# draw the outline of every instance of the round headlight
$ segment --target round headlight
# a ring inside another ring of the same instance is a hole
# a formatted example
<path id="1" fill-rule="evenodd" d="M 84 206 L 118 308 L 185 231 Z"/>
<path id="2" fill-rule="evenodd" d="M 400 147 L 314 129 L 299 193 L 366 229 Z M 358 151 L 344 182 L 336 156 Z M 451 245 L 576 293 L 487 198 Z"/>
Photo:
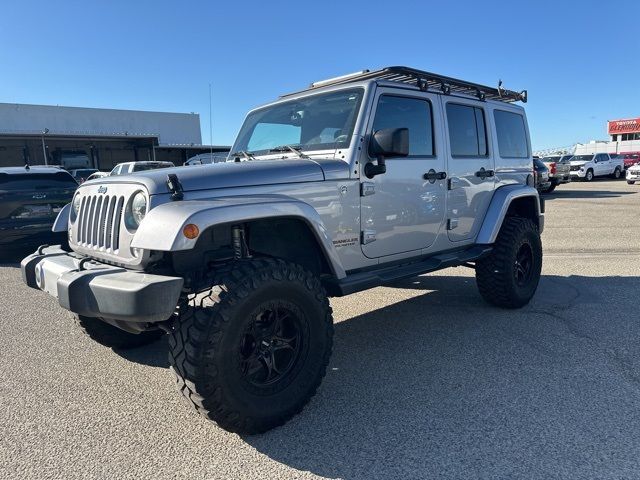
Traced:
<path id="1" fill-rule="evenodd" d="M 80 195 L 76 194 L 73 199 L 72 202 L 71 211 L 72 209 L 72 216 L 71 214 L 72 221 L 76 221 L 75 220 L 78 214 L 81 204 L 81 199 Z"/>
<path id="2" fill-rule="evenodd" d="M 135 227 L 139 226 L 147 211 L 147 201 L 146 197 L 143 192 L 139 192 L 134 195 L 131 204 L 131 218 Z"/>

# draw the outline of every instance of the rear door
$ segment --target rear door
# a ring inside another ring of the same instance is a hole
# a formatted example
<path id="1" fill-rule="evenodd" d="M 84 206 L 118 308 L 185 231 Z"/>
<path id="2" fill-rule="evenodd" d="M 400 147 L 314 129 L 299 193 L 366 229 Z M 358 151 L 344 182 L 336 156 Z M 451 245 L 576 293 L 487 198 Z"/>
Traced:
<path id="1" fill-rule="evenodd" d="M 494 157 L 489 144 L 487 128 L 488 123 L 488 111 L 483 102 L 464 99 L 451 99 L 443 102 L 446 129 L 448 174 L 447 224 L 446 224 L 449 240 L 453 242 L 471 241 L 478 231 L 492 197 L 495 186 Z"/>

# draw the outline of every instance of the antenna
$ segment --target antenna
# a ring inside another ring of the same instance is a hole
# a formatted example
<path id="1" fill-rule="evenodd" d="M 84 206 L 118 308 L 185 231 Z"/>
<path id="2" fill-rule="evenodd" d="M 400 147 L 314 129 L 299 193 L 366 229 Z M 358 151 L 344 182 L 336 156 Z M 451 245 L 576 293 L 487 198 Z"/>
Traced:
<path id="1" fill-rule="evenodd" d="M 213 130 L 212 125 L 212 86 L 210 82 L 209 84 L 209 109 L 210 131 L 210 156 L 212 164 L 213 162 L 213 149 L 212 130 Z"/>

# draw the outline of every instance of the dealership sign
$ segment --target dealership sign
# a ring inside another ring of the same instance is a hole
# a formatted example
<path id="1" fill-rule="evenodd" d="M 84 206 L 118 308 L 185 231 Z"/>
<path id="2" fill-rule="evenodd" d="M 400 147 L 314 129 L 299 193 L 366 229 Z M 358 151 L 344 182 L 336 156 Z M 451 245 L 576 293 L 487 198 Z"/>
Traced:
<path id="1" fill-rule="evenodd" d="M 620 120 L 608 121 L 608 134 L 618 134 L 633 133 L 640 132 L 640 118 L 634 119 Z"/>

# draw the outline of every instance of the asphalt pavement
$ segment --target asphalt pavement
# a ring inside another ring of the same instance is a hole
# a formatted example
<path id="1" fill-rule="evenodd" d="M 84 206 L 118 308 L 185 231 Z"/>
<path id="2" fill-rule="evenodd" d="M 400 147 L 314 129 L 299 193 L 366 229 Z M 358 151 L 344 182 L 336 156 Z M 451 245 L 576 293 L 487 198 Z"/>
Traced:
<path id="1" fill-rule="evenodd" d="M 0 478 L 38 479 L 143 478 L 289 479 L 294 478 L 395 479 L 455 478 L 464 479 L 640 478 L 640 186 L 604 180 L 561 186 L 547 198 L 543 277 L 533 302 L 519 311 L 505 311 L 486 305 L 477 292 L 472 271 L 461 266 L 332 301 L 336 323 L 334 352 L 327 376 L 310 404 L 288 424 L 263 435 L 243 437 L 226 432 L 192 412 L 181 401 L 168 370 L 166 342 L 128 351 L 114 351 L 93 342 L 79 331 L 53 298 L 23 285 L 15 260 L 20 254 L 6 255 L 0 267 Z"/>

